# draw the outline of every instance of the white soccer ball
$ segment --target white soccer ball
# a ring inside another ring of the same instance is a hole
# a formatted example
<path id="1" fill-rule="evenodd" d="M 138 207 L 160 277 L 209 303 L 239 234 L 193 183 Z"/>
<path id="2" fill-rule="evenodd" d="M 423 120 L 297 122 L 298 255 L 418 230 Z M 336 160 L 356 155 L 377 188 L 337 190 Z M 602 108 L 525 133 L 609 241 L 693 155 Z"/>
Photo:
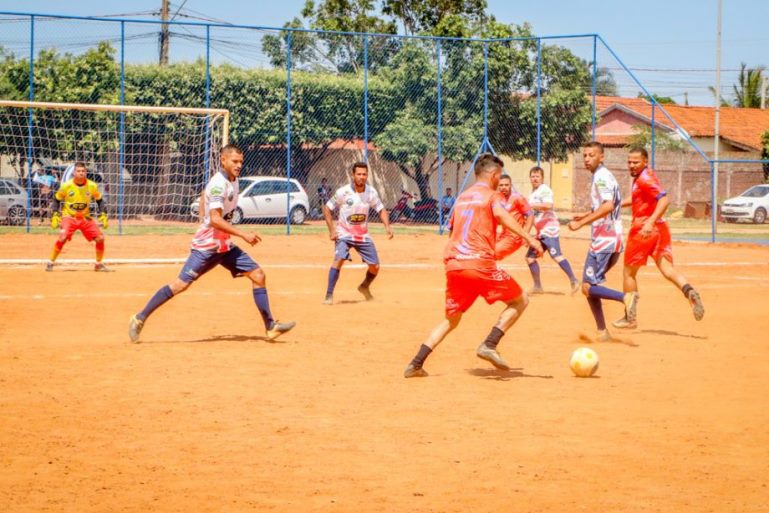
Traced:
<path id="1" fill-rule="evenodd" d="M 599 364 L 599 357 L 595 351 L 586 347 L 582 347 L 575 350 L 572 354 L 570 361 L 570 367 L 574 374 L 579 377 L 590 377 L 597 371 Z"/>

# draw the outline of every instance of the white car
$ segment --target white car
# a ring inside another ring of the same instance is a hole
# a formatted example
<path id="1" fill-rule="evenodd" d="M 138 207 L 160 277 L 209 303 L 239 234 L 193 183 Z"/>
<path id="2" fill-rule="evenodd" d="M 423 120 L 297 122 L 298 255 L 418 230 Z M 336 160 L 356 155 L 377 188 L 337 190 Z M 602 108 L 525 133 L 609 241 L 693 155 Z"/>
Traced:
<path id="1" fill-rule="evenodd" d="M 294 179 L 288 180 L 277 177 L 240 177 L 239 182 L 239 195 L 237 206 L 230 220 L 231 224 L 238 224 L 248 219 L 265 219 L 280 218 L 285 219 L 288 211 L 288 218 L 292 224 L 301 224 L 305 221 L 309 208 L 309 201 L 307 193 L 300 183 Z M 199 198 L 190 205 L 190 212 L 194 219 L 199 219 Z M 287 187 L 291 188 L 287 196 Z"/>
<path id="2" fill-rule="evenodd" d="M 4 221 L 11 225 L 23 225 L 26 219 L 27 208 L 27 192 L 18 185 L 12 181 L 7 179 L 0 179 L 0 221 Z"/>
<path id="3" fill-rule="evenodd" d="M 721 209 L 721 216 L 728 222 L 733 223 L 740 219 L 747 219 L 757 224 L 763 224 L 767 217 L 767 212 L 769 212 L 769 184 L 752 186 L 740 195 L 729 199 L 724 202 Z"/>

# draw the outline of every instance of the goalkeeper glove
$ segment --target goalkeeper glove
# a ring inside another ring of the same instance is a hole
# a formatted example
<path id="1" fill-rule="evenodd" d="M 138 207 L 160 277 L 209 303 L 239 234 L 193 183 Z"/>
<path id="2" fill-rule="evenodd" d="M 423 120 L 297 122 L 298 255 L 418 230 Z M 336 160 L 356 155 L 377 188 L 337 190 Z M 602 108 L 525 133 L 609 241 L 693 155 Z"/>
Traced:
<path id="1" fill-rule="evenodd" d="M 101 224 L 104 229 L 108 229 L 108 218 L 106 213 L 105 212 L 101 212 L 98 216 L 98 220 Z"/>
<path id="2" fill-rule="evenodd" d="M 54 212 L 51 217 L 51 228 L 56 229 L 60 226 L 61 222 L 61 216 L 59 212 Z"/>

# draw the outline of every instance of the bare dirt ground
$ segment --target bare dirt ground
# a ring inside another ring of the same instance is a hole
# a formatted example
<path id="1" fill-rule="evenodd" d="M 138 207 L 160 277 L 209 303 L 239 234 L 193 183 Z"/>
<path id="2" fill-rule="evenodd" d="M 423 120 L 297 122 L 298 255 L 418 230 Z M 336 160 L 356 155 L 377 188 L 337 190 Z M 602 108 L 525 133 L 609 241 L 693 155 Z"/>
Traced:
<path id="1" fill-rule="evenodd" d="M 145 327 L 142 344 L 128 344 L 127 319 L 179 271 L 179 265 L 115 266 L 117 272 L 97 275 L 87 266 L 63 266 L 48 274 L 39 266 L 0 266 L 0 510 L 5 512 L 266 511 L 295 512 L 476 512 L 495 511 L 730 512 L 769 511 L 769 319 L 768 315 L 769 250 L 755 246 L 675 244 L 676 262 L 705 299 L 706 319 L 696 323 L 683 296 L 649 267 L 641 273 L 640 329 L 619 334 L 623 343 L 592 344 L 602 361 L 596 378 L 574 378 L 567 367 L 570 354 L 594 328 L 585 298 L 568 296 L 566 277 L 546 257 L 542 275 L 549 294 L 533 297 L 522 319 L 503 339 L 499 350 L 516 368 L 509 372 L 496 371 L 473 354 L 502 308 L 478 302 L 427 362 L 428 378 L 407 380 L 401 374 L 431 327 L 441 319 L 443 302 L 442 237 L 431 234 L 376 238 L 384 268 L 372 287 L 376 300 L 364 303 L 355 289 L 363 268 L 344 268 L 333 307 L 321 306 L 331 249 L 330 241 L 321 235 L 271 236 L 249 252 L 266 269 L 273 310 L 281 320 L 298 320 L 297 328 L 274 343 L 267 342 L 247 284 L 218 268 L 155 313 Z M 186 257 L 190 235 L 108 237 L 107 258 Z M 0 237 L 0 258 L 47 258 L 54 236 L 7 235 Z M 585 240 L 564 239 L 564 251 L 580 273 L 586 249 Z M 93 250 L 77 235 L 62 258 L 90 258 Z M 519 252 L 505 263 L 525 287 L 531 280 Z M 621 268 L 611 271 L 608 285 L 621 287 Z M 606 307 L 609 321 L 622 315 L 621 304 Z"/>

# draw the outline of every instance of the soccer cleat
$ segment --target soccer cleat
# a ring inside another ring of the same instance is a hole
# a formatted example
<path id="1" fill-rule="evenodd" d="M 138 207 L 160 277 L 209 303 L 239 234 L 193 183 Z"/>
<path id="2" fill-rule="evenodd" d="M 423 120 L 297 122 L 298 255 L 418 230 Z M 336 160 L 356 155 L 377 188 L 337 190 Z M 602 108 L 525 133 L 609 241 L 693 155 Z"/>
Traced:
<path id="1" fill-rule="evenodd" d="M 138 342 L 144 323 L 144 321 L 140 320 L 134 315 L 130 318 L 129 325 L 129 336 L 130 340 L 134 343 Z"/>
<path id="2" fill-rule="evenodd" d="M 535 286 L 528 290 L 528 295 L 539 295 L 544 294 L 544 290 L 541 286 Z"/>
<path id="3" fill-rule="evenodd" d="M 322 304 L 327 305 L 332 305 L 333 303 L 333 296 L 331 295 L 326 295 L 324 300 Z"/>
<path id="4" fill-rule="evenodd" d="M 637 329 L 637 321 L 632 321 L 626 320 L 628 319 L 624 317 L 612 322 L 612 324 L 615 328 L 624 329 Z"/>
<path id="5" fill-rule="evenodd" d="M 289 331 L 295 327 L 296 323 L 295 321 L 284 323 L 280 323 L 275 321 L 270 329 L 267 330 L 266 335 L 267 339 L 271 341 L 274 340 L 281 335 Z"/>
<path id="6" fill-rule="evenodd" d="M 409 364 L 404 372 L 404 378 L 427 377 L 428 373 L 421 367 L 415 367 L 414 364 Z"/>
<path id="7" fill-rule="evenodd" d="M 635 322 L 637 317 L 637 307 L 640 296 L 639 296 L 638 292 L 629 292 L 624 294 L 623 301 L 625 308 L 625 318 L 630 322 Z"/>
<path id="8" fill-rule="evenodd" d="M 580 282 L 575 280 L 570 283 L 570 291 L 571 295 L 572 295 L 576 294 L 580 289 L 580 285 L 581 286 Z"/>
<path id="9" fill-rule="evenodd" d="M 359 285 L 357 290 L 363 295 L 366 301 L 370 301 L 374 298 L 373 297 L 368 287 L 363 284 Z"/>
<path id="10" fill-rule="evenodd" d="M 50 261 L 46 263 L 45 270 L 47 272 L 52 272 L 54 267 L 54 263 L 51 261 Z"/>
<path id="11" fill-rule="evenodd" d="M 481 343 L 481 344 L 477 349 L 476 353 L 478 357 L 489 362 L 495 367 L 500 370 L 510 370 L 510 367 L 495 349 L 489 348 L 485 343 Z"/>
<path id="12" fill-rule="evenodd" d="M 97 272 L 112 272 L 112 269 L 108 268 L 103 262 L 97 262 L 94 266 L 94 271 Z"/>
<path id="13" fill-rule="evenodd" d="M 704 316 L 705 310 L 700 296 L 696 290 L 691 289 L 688 294 L 688 298 L 691 305 L 694 316 L 697 321 L 701 320 Z"/>

